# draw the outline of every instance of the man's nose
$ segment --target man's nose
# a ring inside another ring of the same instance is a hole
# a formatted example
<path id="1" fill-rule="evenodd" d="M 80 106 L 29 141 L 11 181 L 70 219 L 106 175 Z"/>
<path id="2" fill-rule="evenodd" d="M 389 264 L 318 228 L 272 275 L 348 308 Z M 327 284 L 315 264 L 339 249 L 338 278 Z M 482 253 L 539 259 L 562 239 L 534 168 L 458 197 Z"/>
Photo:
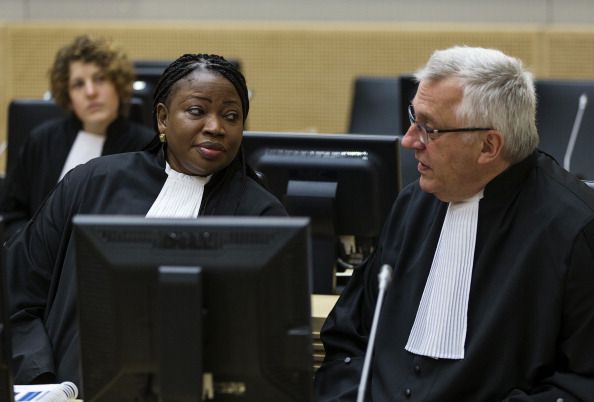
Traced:
<path id="1" fill-rule="evenodd" d="M 415 124 L 411 124 L 408 129 L 404 136 L 402 137 L 401 144 L 404 148 L 417 149 L 422 149 L 426 146 L 421 142 L 420 135 L 420 131 Z"/>

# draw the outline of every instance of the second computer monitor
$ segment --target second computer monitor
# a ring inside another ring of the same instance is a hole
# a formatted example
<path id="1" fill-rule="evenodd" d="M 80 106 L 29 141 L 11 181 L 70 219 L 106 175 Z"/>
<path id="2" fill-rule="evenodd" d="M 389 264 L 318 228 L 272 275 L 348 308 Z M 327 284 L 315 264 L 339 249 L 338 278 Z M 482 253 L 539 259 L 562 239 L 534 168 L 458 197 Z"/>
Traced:
<path id="1" fill-rule="evenodd" d="M 371 252 L 388 213 L 400 189 L 399 154 L 399 141 L 397 136 L 380 135 L 252 132 L 244 132 L 243 146 L 247 161 L 262 177 L 268 187 L 284 204 L 292 216 L 306 216 L 311 218 L 312 226 L 314 264 L 313 283 L 315 293 L 327 294 L 336 292 L 333 270 L 356 265 Z"/>

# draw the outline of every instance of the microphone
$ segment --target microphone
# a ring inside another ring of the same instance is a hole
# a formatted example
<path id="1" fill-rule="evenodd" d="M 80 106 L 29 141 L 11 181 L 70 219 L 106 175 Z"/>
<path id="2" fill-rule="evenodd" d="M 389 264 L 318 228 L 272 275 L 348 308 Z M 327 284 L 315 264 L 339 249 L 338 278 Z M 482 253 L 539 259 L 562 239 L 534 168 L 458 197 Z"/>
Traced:
<path id="1" fill-rule="evenodd" d="M 381 267 L 380 273 L 378 275 L 379 289 L 378 300 L 377 298 L 369 339 L 367 347 L 357 396 L 357 402 L 364 402 L 365 391 L 371 362 L 379 317 L 385 292 L 392 278 L 392 269 L 389 265 L 385 264 Z"/>
<path id="2" fill-rule="evenodd" d="M 570 172 L 570 164 L 575 144 L 581 125 L 582 118 L 587 105 L 588 98 L 586 93 L 582 93 L 579 98 L 579 102 L 577 111 L 575 119 L 567 147 L 563 162 L 563 168 Z"/>

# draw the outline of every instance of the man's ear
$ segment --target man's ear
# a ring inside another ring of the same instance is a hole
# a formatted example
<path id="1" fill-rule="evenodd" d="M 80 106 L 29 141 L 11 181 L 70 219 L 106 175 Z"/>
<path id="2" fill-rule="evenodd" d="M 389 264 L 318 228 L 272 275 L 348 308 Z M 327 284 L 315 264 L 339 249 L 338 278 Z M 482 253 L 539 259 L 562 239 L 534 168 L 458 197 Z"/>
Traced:
<path id="1" fill-rule="evenodd" d="M 479 163 L 488 163 L 500 157 L 501 155 L 504 143 L 504 137 L 499 131 L 495 130 L 488 130 L 482 141 L 482 147 L 481 152 L 479 158 Z"/>
<path id="2" fill-rule="evenodd" d="M 156 116 L 159 133 L 166 133 L 167 123 L 168 111 L 166 106 L 162 103 L 158 103 L 156 112 Z"/>

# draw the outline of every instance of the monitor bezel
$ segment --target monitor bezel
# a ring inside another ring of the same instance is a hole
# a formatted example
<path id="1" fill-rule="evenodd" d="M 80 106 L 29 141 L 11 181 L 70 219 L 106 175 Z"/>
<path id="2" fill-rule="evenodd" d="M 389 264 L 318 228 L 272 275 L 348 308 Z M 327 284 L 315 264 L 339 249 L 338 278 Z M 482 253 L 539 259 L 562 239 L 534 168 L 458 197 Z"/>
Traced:
<path id="1" fill-rule="evenodd" d="M 292 236 L 298 236 L 297 242 L 306 241 L 303 245 L 295 243 L 289 247 L 296 247 L 299 253 L 304 252 L 303 257 L 307 263 L 304 267 L 289 267 L 305 277 L 295 283 L 285 283 L 282 289 L 286 293 L 295 292 L 291 298 L 299 299 L 299 302 L 293 300 L 291 308 L 299 307 L 295 317 L 290 318 L 300 322 L 297 328 L 289 328 L 287 332 L 293 331 L 291 340 L 299 338 L 299 345 L 304 346 L 303 339 L 307 338 L 306 347 L 308 351 L 308 356 L 299 356 L 293 363 L 307 370 L 307 376 L 313 376 L 313 361 L 311 339 L 311 286 L 309 278 L 309 271 L 311 266 L 309 236 L 309 220 L 300 218 L 278 217 L 202 217 L 195 219 L 147 219 L 142 217 L 120 216 L 104 216 L 79 215 L 74 218 L 74 236 L 78 252 L 82 237 L 96 237 L 97 233 L 102 233 L 113 240 L 114 236 L 120 236 L 127 241 L 131 239 L 143 230 L 147 237 L 154 240 L 155 233 L 149 233 L 156 230 L 161 235 L 177 234 L 175 239 L 165 238 L 172 244 L 166 244 L 164 249 L 156 249 L 155 254 L 167 249 L 172 250 L 170 257 L 156 262 L 149 268 L 146 261 L 138 262 L 134 256 L 122 256 L 108 262 L 111 270 L 126 272 L 148 268 L 153 271 L 165 265 L 163 261 L 168 259 L 169 265 L 189 267 L 186 257 L 178 257 L 177 251 L 181 248 L 191 253 L 195 251 L 192 247 L 219 247 L 216 245 L 203 243 L 196 237 L 189 241 L 183 238 L 183 234 L 192 233 L 210 233 L 210 239 L 216 239 L 216 230 L 228 231 L 232 229 L 252 234 L 277 232 L 276 237 L 281 236 L 281 241 L 292 242 Z M 92 364 L 84 351 L 89 345 L 85 342 L 89 318 L 87 313 L 89 301 L 85 299 L 85 290 L 89 290 L 86 276 L 93 274 L 84 273 L 85 267 L 81 266 L 81 261 L 77 259 L 78 271 L 80 328 L 83 376 L 83 393 L 85 376 L 90 375 L 89 368 Z M 214 269 L 219 269 L 221 273 L 229 269 L 233 275 L 242 270 L 225 265 L 217 268 L 210 266 L 211 260 L 201 268 L 213 275 Z M 296 398 L 287 400 L 308 400 L 311 396 L 311 388 L 310 395 L 300 395 Z M 246 267 L 264 275 L 260 267 L 251 267 L 246 262 Z M 254 246 L 246 245 L 253 254 L 259 251 Z M 263 295 L 267 290 L 277 295 L 278 291 L 263 287 Z M 248 341 L 247 334 L 243 334 L 246 346 L 254 344 Z M 85 400 L 95 400 L 92 395 L 84 395 Z M 156 254 L 146 255 L 140 258 L 153 258 Z M 107 244 L 99 245 L 93 247 L 104 248 Z M 278 300 L 272 306 L 278 305 L 282 301 Z M 284 252 L 284 244 L 278 247 Z M 243 283 L 247 286 L 251 283 L 247 280 Z M 244 301 L 243 304 L 249 305 L 250 301 Z M 111 252 L 117 252 L 112 245 Z M 261 302 L 253 304 L 261 307 Z M 209 286 L 204 281 L 202 286 Z M 273 327 L 269 322 L 265 325 Z M 258 315 L 258 321 L 263 319 Z M 223 401 L 227 399 L 214 399 Z M 253 334 L 248 338 L 253 339 Z"/>

